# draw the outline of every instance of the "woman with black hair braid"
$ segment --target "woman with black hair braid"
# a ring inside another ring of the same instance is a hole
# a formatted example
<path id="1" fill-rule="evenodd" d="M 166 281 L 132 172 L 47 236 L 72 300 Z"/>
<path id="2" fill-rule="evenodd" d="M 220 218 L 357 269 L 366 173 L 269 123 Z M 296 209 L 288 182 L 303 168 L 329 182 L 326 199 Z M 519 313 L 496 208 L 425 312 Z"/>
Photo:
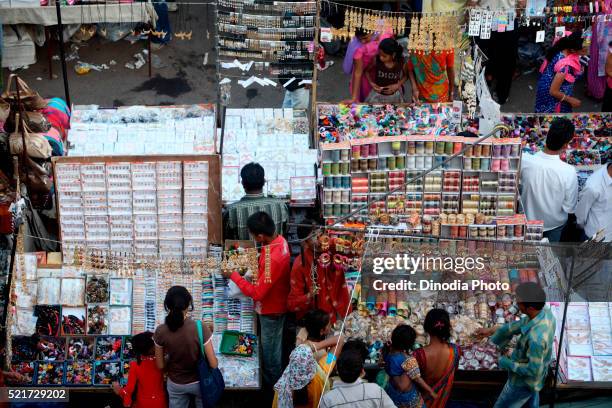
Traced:
<path id="1" fill-rule="evenodd" d="M 427 408 L 442 408 L 446 406 L 452 390 L 455 372 L 458 366 L 461 350 L 457 345 L 450 343 L 451 333 L 451 326 L 449 314 L 444 309 L 431 309 L 425 317 L 424 328 L 430 339 L 429 345 L 414 351 L 414 356 L 418 362 L 422 376 L 425 381 L 433 390 L 437 395 L 435 399 L 430 396 L 425 395 L 424 397 Z"/>
<path id="2" fill-rule="evenodd" d="M 165 320 L 165 324 L 158 326 L 153 337 L 155 344 L 155 359 L 159 369 L 167 371 L 168 377 L 167 386 L 170 408 L 189 408 L 191 397 L 195 397 L 196 407 L 199 408 L 203 407 L 200 391 L 198 364 L 201 347 L 198 332 L 198 322 L 188 316 L 189 311 L 193 311 L 193 303 L 192 296 L 184 286 L 173 286 L 168 290 L 164 302 L 164 307 L 168 314 Z M 208 326 L 202 324 L 202 340 L 205 356 L 211 369 L 217 368 L 218 362 L 214 350 L 212 340 L 212 334 Z"/>

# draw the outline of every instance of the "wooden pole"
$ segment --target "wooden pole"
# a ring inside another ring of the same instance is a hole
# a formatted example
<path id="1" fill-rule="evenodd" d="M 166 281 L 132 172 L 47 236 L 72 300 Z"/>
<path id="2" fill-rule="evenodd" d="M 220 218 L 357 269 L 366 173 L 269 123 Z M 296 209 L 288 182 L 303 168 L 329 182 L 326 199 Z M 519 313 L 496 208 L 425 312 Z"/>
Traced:
<path id="1" fill-rule="evenodd" d="M 316 137 L 317 132 L 315 130 L 318 128 L 317 123 L 317 108 L 316 110 L 318 73 L 317 60 L 317 51 L 319 47 L 320 17 L 320 3 L 318 0 L 316 3 L 317 11 L 316 9 L 315 27 L 313 57 L 313 72 L 311 92 L 310 126 L 311 144 L 314 148 L 318 148 L 318 137 Z"/>

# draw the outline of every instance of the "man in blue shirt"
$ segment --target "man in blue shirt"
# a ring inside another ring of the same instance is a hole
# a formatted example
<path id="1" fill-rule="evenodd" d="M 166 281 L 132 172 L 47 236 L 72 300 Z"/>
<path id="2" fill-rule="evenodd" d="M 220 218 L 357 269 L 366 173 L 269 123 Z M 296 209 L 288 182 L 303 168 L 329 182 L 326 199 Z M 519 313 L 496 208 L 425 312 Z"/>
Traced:
<path id="1" fill-rule="evenodd" d="M 535 408 L 539 407 L 539 391 L 543 388 L 548 370 L 553 357 L 553 342 L 556 326 L 556 321 L 550 309 L 545 307 L 546 295 L 540 286 L 535 283 L 528 282 L 520 285 L 516 288 L 516 296 L 519 309 L 525 316 L 520 320 L 508 323 L 498 328 L 480 329 L 477 334 L 485 337 L 492 336 L 491 341 L 501 349 L 505 348 L 515 335 L 519 336 L 516 346 L 510 358 L 503 356 L 499 358 L 499 367 L 509 371 L 509 378 L 493 408 L 519 408 L 524 407 Z"/>

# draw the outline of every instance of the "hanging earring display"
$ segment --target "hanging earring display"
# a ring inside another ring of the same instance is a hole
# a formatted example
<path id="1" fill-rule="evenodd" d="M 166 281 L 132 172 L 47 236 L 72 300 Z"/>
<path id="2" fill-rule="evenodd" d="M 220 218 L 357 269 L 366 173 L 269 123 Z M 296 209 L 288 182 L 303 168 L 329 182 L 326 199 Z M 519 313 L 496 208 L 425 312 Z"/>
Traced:
<path id="1" fill-rule="evenodd" d="M 362 9 L 349 6 L 342 6 L 345 7 L 344 23 L 342 28 L 338 29 L 332 28 L 331 32 L 333 37 L 343 40 L 349 40 L 354 34 L 357 29 L 360 29 L 367 33 L 371 34 L 384 31 L 391 31 L 395 34 L 403 34 L 406 28 L 406 19 L 403 13 L 396 13 Z"/>

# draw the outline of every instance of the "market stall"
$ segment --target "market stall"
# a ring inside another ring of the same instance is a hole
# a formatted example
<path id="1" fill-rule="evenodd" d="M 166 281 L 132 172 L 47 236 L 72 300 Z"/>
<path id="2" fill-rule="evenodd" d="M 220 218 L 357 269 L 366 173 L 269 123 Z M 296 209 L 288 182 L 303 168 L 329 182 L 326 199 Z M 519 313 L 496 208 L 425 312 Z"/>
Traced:
<path id="1" fill-rule="evenodd" d="M 165 293 L 173 285 L 184 285 L 194 296 L 194 309 L 191 316 L 202 320 L 214 329 L 214 343 L 217 347 L 219 362 L 228 389 L 258 389 L 260 385 L 258 340 L 252 333 L 245 342 L 242 336 L 255 332 L 253 304 L 248 302 L 237 303 L 228 298 L 224 279 L 220 277 L 222 250 L 217 246 L 211 246 L 208 258 L 193 257 L 189 259 L 165 257 L 138 263 L 125 252 L 79 251 L 79 258 L 71 263 L 51 264 L 53 258 L 60 260 L 59 254 L 23 253 L 18 255 L 11 295 L 15 300 L 15 311 L 9 315 L 9 323 L 7 363 L 14 370 L 27 376 L 29 383 L 21 385 L 77 387 L 82 390 L 89 387 L 108 386 L 115 381 L 124 382 L 127 378 L 129 363 L 135 357 L 131 349 L 131 335 L 147 330 L 152 331 L 164 321 L 165 313 L 163 303 Z M 241 348 L 242 344 L 248 344 L 248 351 Z M 238 330 L 243 334 L 233 335 Z"/>
<path id="2" fill-rule="evenodd" d="M 22 229 L 18 238 L 17 253 L 10 292 L 15 308 L 8 318 L 10 329 L 7 333 L 7 363 L 15 370 L 28 376 L 30 386 L 61 385 L 85 390 L 91 387 L 108 386 L 114 381 L 125 381 L 132 355 L 130 336 L 146 330 L 153 331 L 164 319 L 163 296 L 172 285 L 185 285 L 195 298 L 193 315 L 214 328 L 220 363 L 228 389 L 256 389 L 260 387 L 258 342 L 252 301 L 229 298 L 226 282 L 219 273 L 229 260 L 229 254 L 221 249 L 221 170 L 219 156 L 197 154 L 215 152 L 215 115 L 211 104 L 173 107 L 136 107 L 116 109 L 77 108 L 68 138 L 70 157 L 56 157 L 53 161 L 53 178 L 62 253 L 25 253 L 23 244 L 25 237 Z M 243 335 L 230 337 L 236 330 Z M 248 354 L 241 348 L 248 344 Z"/>
<path id="3" fill-rule="evenodd" d="M 574 314 L 570 308 L 565 326 L 563 303 L 568 293 L 567 271 L 561 257 L 571 257 L 571 252 L 541 244 L 543 228 L 542 221 L 529 221 L 519 212 L 518 175 L 522 155 L 531 153 L 541 143 L 552 118 L 548 115 L 539 117 L 537 130 L 525 132 L 523 114 L 508 115 L 504 120 L 512 130 L 497 137 L 482 140 L 478 137 L 457 136 L 459 123 L 477 133 L 477 123 L 454 119 L 451 106 L 422 106 L 318 105 L 323 215 L 332 231 L 339 226 L 364 230 L 366 251 L 353 297 L 358 304 L 344 322 L 345 334 L 366 340 L 370 350 L 369 367 L 377 371 L 383 347 L 397 323 L 411 324 L 417 330 L 417 343 L 422 345 L 428 342 L 422 324 L 428 310 L 438 307 L 449 311 L 454 329 L 453 338 L 464 350 L 456 380 L 460 386 L 500 384 L 506 377 L 496 366 L 499 354 L 494 346 L 480 343 L 472 336 L 477 329 L 516 319 L 518 310 L 513 299 L 513 287 L 522 282 L 536 282 L 544 287 L 557 321 L 557 330 L 554 347 L 562 352 L 554 358 L 559 364 L 559 384 L 574 387 L 578 378 L 588 379 L 584 387 L 609 387 L 609 348 L 612 344 L 608 303 L 586 303 Z M 599 165 L 601 156 L 608 154 L 609 142 L 606 132 L 609 115 L 572 115 L 578 134 L 563 160 L 581 166 L 588 157 L 597 157 L 588 165 Z M 483 257 L 485 268 L 462 276 L 444 270 L 442 263 L 423 266 L 414 271 L 373 271 L 373 258 L 383 256 L 392 258 L 400 256 L 453 259 L 469 256 Z M 429 286 L 412 291 L 400 285 L 405 281 L 427 281 Z M 461 289 L 459 282 L 484 281 L 482 288 Z M 507 284 L 506 290 L 487 289 L 487 282 Z M 381 279 L 396 285 L 393 289 L 381 289 Z M 580 146 L 595 148 L 591 156 Z M 595 326 L 588 324 L 592 315 Z"/>
<path id="4" fill-rule="evenodd" d="M 565 153 L 560 158 L 575 167 L 577 172 L 580 189 L 589 175 L 611 159 L 612 155 L 612 115 L 608 113 L 578 113 L 562 115 L 522 114 L 503 115 L 501 120 L 510 125 L 513 130 L 507 137 L 521 137 L 524 152 L 532 154 L 543 149 L 548 128 L 553 119 L 561 116 L 569 118 L 574 123 L 576 130 L 575 136 Z"/>

